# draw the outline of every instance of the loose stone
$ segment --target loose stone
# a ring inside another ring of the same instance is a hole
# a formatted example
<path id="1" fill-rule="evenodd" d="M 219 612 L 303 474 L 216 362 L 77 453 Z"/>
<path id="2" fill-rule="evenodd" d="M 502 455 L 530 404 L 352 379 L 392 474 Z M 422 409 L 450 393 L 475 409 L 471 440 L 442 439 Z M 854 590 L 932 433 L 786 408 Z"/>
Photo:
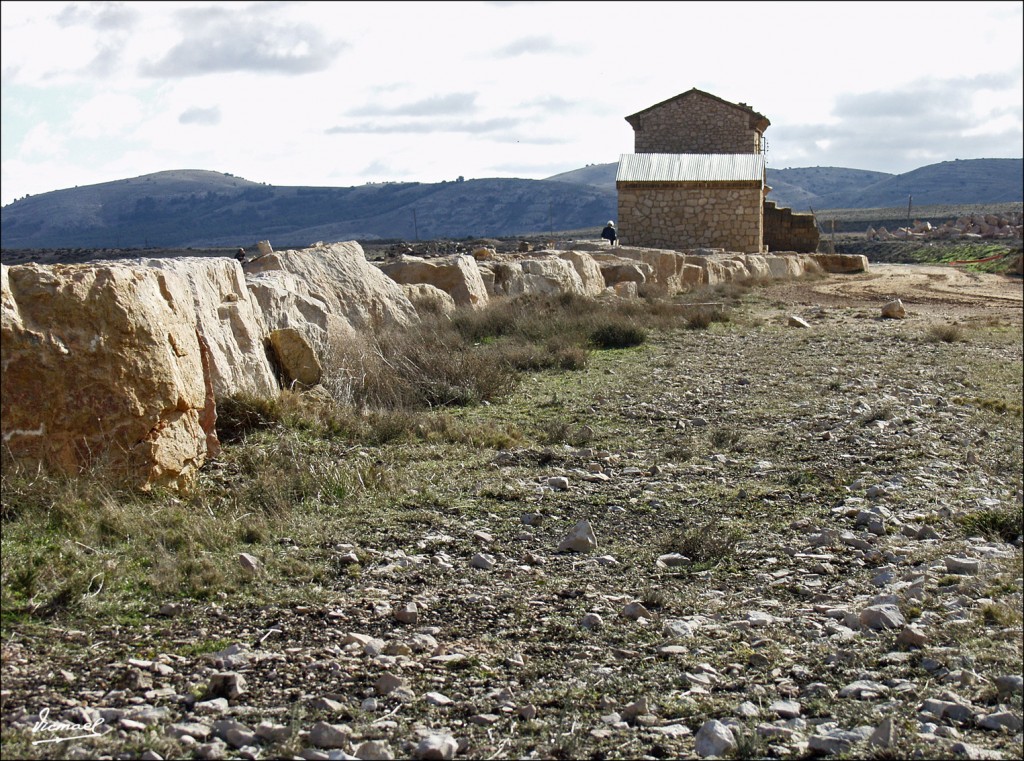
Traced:
<path id="1" fill-rule="evenodd" d="M 724 756 L 735 750 L 737 744 L 731 729 L 720 721 L 712 719 L 705 722 L 695 735 L 695 752 L 699 757 Z"/>

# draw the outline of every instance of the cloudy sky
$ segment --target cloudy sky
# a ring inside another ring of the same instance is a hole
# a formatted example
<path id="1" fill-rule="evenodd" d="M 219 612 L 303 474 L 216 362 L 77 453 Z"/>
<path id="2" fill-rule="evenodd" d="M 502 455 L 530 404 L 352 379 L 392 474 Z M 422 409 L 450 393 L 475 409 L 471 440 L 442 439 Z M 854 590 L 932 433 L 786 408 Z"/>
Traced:
<path id="1" fill-rule="evenodd" d="M 2 204 L 30 194 L 174 169 L 208 169 L 274 185 L 349 186 L 384 180 L 434 182 L 461 176 L 542 178 L 590 164 L 614 162 L 633 147 L 633 134 L 624 117 L 695 87 L 733 102 L 745 102 L 772 121 L 766 133 L 770 168 L 833 166 L 898 173 L 951 159 L 1022 157 L 1023 82 L 1022 2 L 624 2 L 2 2 Z"/>

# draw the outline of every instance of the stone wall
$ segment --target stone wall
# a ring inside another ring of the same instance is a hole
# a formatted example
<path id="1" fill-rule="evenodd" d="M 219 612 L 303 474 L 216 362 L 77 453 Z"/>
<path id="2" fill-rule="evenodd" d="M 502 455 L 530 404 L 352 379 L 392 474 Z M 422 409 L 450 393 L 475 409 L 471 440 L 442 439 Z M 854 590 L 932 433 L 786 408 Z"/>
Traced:
<path id="1" fill-rule="evenodd" d="M 816 221 L 812 214 L 794 213 L 788 208 L 778 208 L 774 202 L 765 200 L 764 205 L 764 243 L 769 251 L 792 251 L 806 253 L 811 253 L 817 250 L 820 235 Z"/>
<path id="2" fill-rule="evenodd" d="M 756 116 L 752 113 L 715 98 L 693 95 L 667 102 L 647 112 L 643 112 L 630 118 L 635 134 L 635 153 L 760 153 L 761 132 L 757 130 Z"/>
<path id="3" fill-rule="evenodd" d="M 682 250 L 697 248 L 716 248 L 745 253 L 760 253 L 762 249 L 762 191 L 760 183 L 721 182 L 707 183 L 622 183 L 617 183 L 619 232 L 621 245 Z"/>

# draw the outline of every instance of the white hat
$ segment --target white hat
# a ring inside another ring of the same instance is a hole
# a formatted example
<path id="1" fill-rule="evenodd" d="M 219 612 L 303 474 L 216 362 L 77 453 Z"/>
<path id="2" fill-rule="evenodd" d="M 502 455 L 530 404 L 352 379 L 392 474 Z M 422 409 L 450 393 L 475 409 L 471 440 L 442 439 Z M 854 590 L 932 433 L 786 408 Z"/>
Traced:
<path id="1" fill-rule="evenodd" d="M 614 221 L 608 221 L 607 226 L 613 227 L 615 226 Z"/>

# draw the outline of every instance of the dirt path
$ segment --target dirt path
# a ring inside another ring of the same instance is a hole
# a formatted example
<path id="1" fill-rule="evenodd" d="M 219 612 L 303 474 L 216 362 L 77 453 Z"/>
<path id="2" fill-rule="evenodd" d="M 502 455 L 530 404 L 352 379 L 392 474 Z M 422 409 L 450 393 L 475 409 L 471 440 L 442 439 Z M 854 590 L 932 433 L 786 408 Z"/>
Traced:
<path id="1" fill-rule="evenodd" d="M 903 301 L 909 312 L 939 317 L 974 318 L 994 318 L 1020 325 L 1024 303 L 1024 280 L 1018 277 L 975 273 L 947 265 L 871 264 L 868 272 L 843 276 L 832 276 L 821 281 L 778 284 L 767 286 L 772 298 L 795 303 L 816 303 L 834 306 L 879 306 L 886 301 L 897 298 Z"/>

